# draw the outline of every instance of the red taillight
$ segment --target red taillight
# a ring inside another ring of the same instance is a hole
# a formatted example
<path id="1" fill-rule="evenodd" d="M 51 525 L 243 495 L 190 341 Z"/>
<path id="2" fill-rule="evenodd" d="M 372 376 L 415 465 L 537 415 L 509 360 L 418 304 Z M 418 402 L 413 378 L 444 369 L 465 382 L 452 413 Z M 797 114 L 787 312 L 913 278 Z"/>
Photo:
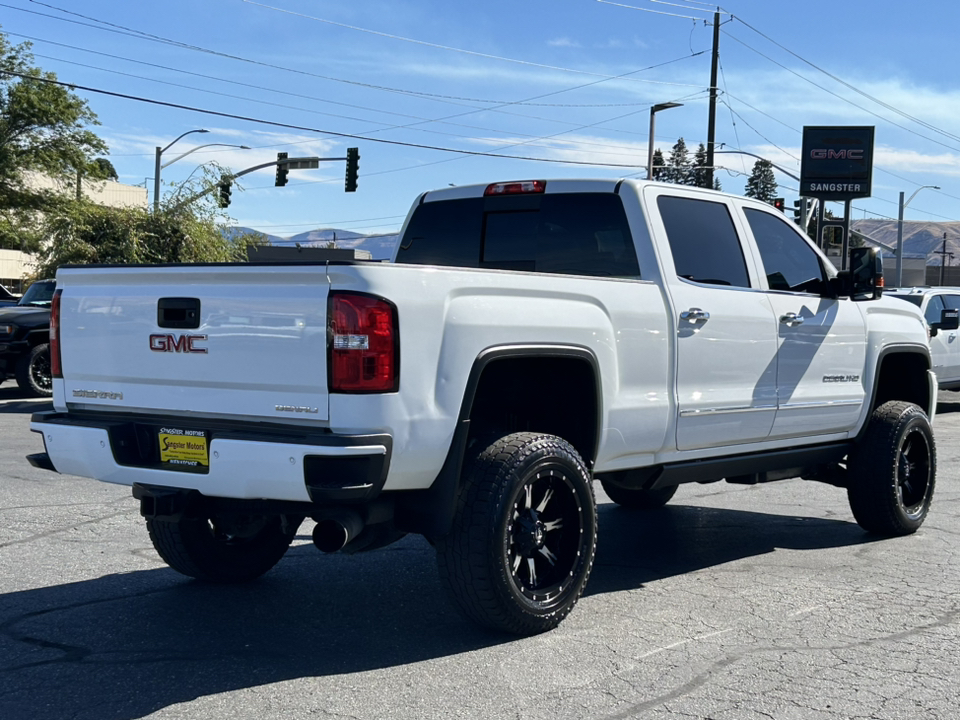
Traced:
<path id="1" fill-rule="evenodd" d="M 60 343 L 60 318 L 61 296 L 62 290 L 56 290 L 52 299 L 51 306 L 49 333 L 51 372 L 53 378 L 63 378 L 62 369 Z"/>
<path id="2" fill-rule="evenodd" d="M 492 184 L 487 187 L 484 192 L 484 196 L 512 195 L 521 194 L 540 194 L 545 193 L 546 181 L 540 180 L 531 180 L 529 181 L 520 181 L 497 183 Z"/>
<path id="3" fill-rule="evenodd" d="M 361 393 L 395 392 L 399 384 L 399 349 L 396 307 L 387 301 L 370 295 L 348 293 L 332 293 L 330 303 L 329 325 L 331 329 L 329 345 L 329 375 L 331 392 Z"/>

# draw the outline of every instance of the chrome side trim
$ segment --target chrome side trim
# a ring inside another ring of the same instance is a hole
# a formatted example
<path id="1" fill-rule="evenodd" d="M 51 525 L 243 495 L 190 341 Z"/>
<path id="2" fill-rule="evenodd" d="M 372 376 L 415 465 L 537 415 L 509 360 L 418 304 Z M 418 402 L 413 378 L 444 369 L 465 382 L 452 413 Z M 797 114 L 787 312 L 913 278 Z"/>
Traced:
<path id="1" fill-rule="evenodd" d="M 812 402 L 790 403 L 782 405 L 778 408 L 782 410 L 797 409 L 828 408 L 851 407 L 861 407 L 864 401 L 854 400 L 849 401 L 828 401 Z"/>
<path id="2" fill-rule="evenodd" d="M 774 410 L 810 409 L 823 408 L 861 407 L 864 401 L 852 400 L 850 401 L 826 401 L 791 403 L 780 405 L 747 406 L 723 408 L 689 409 L 680 411 L 680 417 L 711 416 L 726 414 L 741 414 Z"/>
<path id="3" fill-rule="evenodd" d="M 777 405 L 765 405 L 761 406 L 750 406 L 719 408 L 693 409 L 680 410 L 680 417 L 687 417 L 705 415 L 736 414 L 740 414 L 765 411 L 776 410 Z"/>

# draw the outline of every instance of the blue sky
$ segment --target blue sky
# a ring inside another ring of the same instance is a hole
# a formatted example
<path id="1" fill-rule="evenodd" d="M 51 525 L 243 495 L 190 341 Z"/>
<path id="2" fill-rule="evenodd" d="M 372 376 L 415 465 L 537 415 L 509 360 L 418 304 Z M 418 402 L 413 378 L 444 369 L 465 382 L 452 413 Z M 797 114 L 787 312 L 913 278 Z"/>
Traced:
<path id="1" fill-rule="evenodd" d="M 275 188 L 273 168 L 247 176 L 228 210 L 237 223 L 284 236 L 324 226 L 366 233 L 396 231 L 418 192 L 449 185 L 531 178 L 645 176 L 650 104 L 674 101 L 684 105 L 658 114 L 655 146 L 667 153 L 680 136 L 692 149 L 706 140 L 713 4 L 680 0 L 551 0 L 460 2 L 396 0 L 207 0 L 148 2 L 121 0 L 0 0 L 0 26 L 13 43 L 32 40 L 36 64 L 77 85 L 302 128 L 296 129 L 151 104 L 80 90 L 102 122 L 98 130 L 124 183 L 153 185 L 154 149 L 195 128 L 211 132 L 186 136 L 164 154 L 164 162 L 202 143 L 246 144 L 251 150 L 217 147 L 200 149 L 163 170 L 164 183 L 181 181 L 210 159 L 235 171 L 275 159 L 276 155 L 342 157 L 350 145 L 361 149 L 359 191 L 343 193 L 344 162 L 323 163 L 318 170 L 291 171 L 287 187 Z M 732 0 L 722 7 L 717 141 L 725 149 L 757 153 L 797 175 L 804 125 L 876 125 L 873 197 L 855 201 L 853 218 L 896 218 L 898 194 L 931 184 L 909 204 L 906 220 L 960 221 L 960 60 L 956 36 L 960 5 L 950 2 Z M 717 174 L 725 191 L 742 194 L 754 158 L 720 153 Z M 777 172 L 788 208 L 797 196 L 797 182 Z M 518 159 L 460 154 L 451 150 L 525 157 Z"/>

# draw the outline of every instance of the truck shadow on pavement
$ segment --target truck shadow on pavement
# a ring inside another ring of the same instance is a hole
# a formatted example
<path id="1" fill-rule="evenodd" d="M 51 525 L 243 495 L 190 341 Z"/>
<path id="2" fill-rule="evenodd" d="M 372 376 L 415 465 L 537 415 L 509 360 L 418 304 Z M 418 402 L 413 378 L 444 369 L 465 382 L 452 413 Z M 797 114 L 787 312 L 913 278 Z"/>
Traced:
<path id="1" fill-rule="evenodd" d="M 0 413 L 17 413 L 28 414 L 52 409 L 52 401 L 48 399 L 34 399 L 19 388 L 15 382 L 0 382 Z"/>
<path id="2" fill-rule="evenodd" d="M 409 537 L 387 549 L 352 557 L 319 555 L 312 545 L 298 543 L 272 572 L 256 582 L 241 586 L 214 586 L 191 581 L 164 567 L 110 575 L 59 585 L 0 595 L 0 717 L 39 720 L 129 720 L 202 697 L 301 678 L 333 677 L 452 657 L 500 644 L 538 642 L 491 634 L 460 618 L 447 601 L 437 576 L 433 550 L 421 537 Z M 822 548 L 855 545 L 870 539 L 854 523 L 825 519 L 808 519 L 753 512 L 676 505 L 641 515 L 604 503 L 600 507 L 601 541 L 588 595 L 634 589 L 663 578 L 784 548 Z M 154 558 L 152 549 L 137 548 L 134 556 Z M 64 553 L 77 546 L 66 542 Z"/>
<path id="3" fill-rule="evenodd" d="M 879 538 L 866 534 L 856 523 L 829 519 L 788 516 L 677 504 L 654 510 L 631 510 L 608 504 L 599 506 L 600 541 L 594 569 L 585 594 L 598 594 L 633 589 L 657 580 L 724 564 L 732 561 L 769 554 L 779 549 L 810 550 L 860 545 Z"/>

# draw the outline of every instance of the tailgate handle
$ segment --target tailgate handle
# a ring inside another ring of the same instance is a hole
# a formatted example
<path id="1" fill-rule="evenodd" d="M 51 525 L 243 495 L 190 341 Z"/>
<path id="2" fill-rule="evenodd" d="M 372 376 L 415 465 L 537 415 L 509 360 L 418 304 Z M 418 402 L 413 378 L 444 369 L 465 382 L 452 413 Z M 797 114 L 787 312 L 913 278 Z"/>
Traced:
<path id="1" fill-rule="evenodd" d="M 201 306 L 199 298 L 159 298 L 157 309 L 157 323 L 160 328 L 181 329 L 195 329 L 200 327 L 200 312 Z"/>

